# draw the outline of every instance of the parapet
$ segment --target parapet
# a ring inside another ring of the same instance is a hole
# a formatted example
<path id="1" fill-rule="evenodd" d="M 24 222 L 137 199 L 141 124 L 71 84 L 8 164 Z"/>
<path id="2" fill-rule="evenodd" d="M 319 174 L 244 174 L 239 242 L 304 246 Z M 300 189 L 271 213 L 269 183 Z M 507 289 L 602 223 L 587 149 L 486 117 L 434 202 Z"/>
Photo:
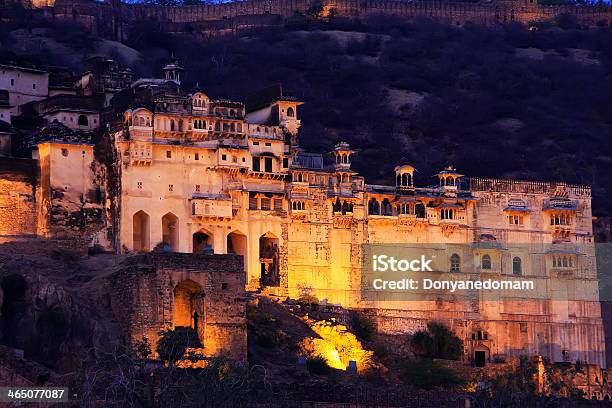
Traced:
<path id="1" fill-rule="evenodd" d="M 559 182 L 526 181 L 502 179 L 486 178 L 470 177 L 466 179 L 469 184 L 469 190 L 474 191 L 504 192 L 534 194 L 546 194 L 553 195 L 557 192 L 565 192 L 570 195 L 584 197 L 591 197 L 591 186 L 586 185 L 570 184 Z"/>

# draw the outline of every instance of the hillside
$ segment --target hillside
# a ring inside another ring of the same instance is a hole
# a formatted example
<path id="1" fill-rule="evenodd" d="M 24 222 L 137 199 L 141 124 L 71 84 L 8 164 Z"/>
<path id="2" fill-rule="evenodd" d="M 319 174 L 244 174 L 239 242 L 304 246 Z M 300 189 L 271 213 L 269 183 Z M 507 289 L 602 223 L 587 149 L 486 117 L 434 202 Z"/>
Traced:
<path id="1" fill-rule="evenodd" d="M 198 39 L 194 36 L 168 34 L 146 25 L 134 28 L 124 46 L 111 44 L 84 34 L 75 26 L 47 24 L 42 31 L 31 30 L 29 35 L 52 39 L 36 43 L 43 49 L 43 62 L 63 63 L 79 69 L 77 56 L 105 52 L 132 66 L 139 75 L 156 75 L 173 51 L 187 69 L 184 82 L 188 88 L 198 82 L 211 96 L 240 99 L 253 90 L 280 81 L 286 91 L 306 101 L 299 114 L 302 120 L 301 144 L 310 151 L 326 151 L 338 141 L 344 139 L 360 150 L 353 167 L 373 183 L 393 183 L 393 166 L 409 160 L 418 170 L 416 185 L 432 184 L 431 175 L 447 164 L 453 164 L 466 175 L 560 181 L 593 185 L 595 215 L 612 215 L 612 148 L 608 141 L 612 133 L 612 106 L 608 100 L 612 90 L 612 31 L 608 28 L 585 30 L 551 27 L 530 31 L 518 24 L 487 28 L 469 25 L 460 29 L 423 20 L 411 25 L 389 17 L 378 17 L 359 22 L 336 18 L 327 22 L 311 21 L 299 16 L 289 20 L 283 29 L 256 30 L 237 37 Z M 1 50 L 24 54 L 32 49 L 18 27 L 8 27 Z"/>

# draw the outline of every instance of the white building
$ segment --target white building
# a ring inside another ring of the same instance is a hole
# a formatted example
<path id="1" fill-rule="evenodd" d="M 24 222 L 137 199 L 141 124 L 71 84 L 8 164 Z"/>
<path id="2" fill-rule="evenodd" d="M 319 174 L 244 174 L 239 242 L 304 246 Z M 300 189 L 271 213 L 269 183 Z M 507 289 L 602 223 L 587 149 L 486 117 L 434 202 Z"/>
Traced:
<path id="1" fill-rule="evenodd" d="M 0 64 L 0 90 L 7 90 L 9 94 L 10 114 L 15 116 L 21 113 L 20 107 L 29 102 L 42 100 L 48 96 L 49 90 L 49 73 L 45 70 L 35 68 L 6 64 Z"/>

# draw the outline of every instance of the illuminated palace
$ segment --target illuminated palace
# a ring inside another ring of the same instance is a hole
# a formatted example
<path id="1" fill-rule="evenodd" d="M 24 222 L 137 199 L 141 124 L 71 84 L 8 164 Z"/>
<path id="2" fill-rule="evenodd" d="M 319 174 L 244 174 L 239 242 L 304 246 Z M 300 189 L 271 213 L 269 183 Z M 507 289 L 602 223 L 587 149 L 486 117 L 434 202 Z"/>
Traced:
<path id="1" fill-rule="evenodd" d="M 405 334 L 420 329 L 430 320 L 446 322 L 464 341 L 467 356 L 478 365 L 504 357 L 541 354 L 555 361 L 584 361 L 604 367 L 604 335 L 598 300 L 592 224 L 590 187 L 555 183 L 467 178 L 450 166 L 438 172 L 435 186 L 414 187 L 414 167 L 402 163 L 395 168 L 395 185 L 370 185 L 350 167 L 355 150 L 342 141 L 330 149 L 330 161 L 321 154 L 305 153 L 297 144 L 301 101 L 283 95 L 280 87 L 269 88 L 248 97 L 245 103 L 212 99 L 199 87 L 184 92 L 179 85 L 182 69 L 176 62 L 165 66 L 165 79 L 138 79 L 114 95 L 115 119 L 109 120 L 102 141 L 75 137 L 67 141 L 66 135 L 88 134 L 56 120 L 40 131 L 31 147 L 41 172 L 37 198 L 35 234 L 58 237 L 84 231 L 93 242 L 120 252 L 154 251 L 243 255 L 247 289 L 296 298 L 308 293 L 327 303 L 368 310 L 375 315 L 379 331 Z M 535 278 L 553 282 L 555 290 L 562 290 L 568 301 L 546 293 L 527 299 L 522 292 L 491 299 L 457 294 L 419 302 L 363 301 L 360 295 L 362 243 L 453 243 L 472 250 L 452 254 L 442 268 L 446 272 L 481 277 Z M 544 244 L 546 250 L 513 249 L 512 243 Z"/>

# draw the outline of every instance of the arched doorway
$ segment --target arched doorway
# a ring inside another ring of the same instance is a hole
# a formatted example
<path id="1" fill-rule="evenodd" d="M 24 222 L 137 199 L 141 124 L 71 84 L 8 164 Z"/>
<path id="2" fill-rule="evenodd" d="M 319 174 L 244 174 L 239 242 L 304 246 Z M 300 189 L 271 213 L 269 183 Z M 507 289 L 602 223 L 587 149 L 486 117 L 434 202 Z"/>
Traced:
<path id="1" fill-rule="evenodd" d="M 244 271 L 247 272 L 248 277 L 248 250 L 247 239 L 246 235 L 238 231 L 233 231 L 227 235 L 227 254 L 234 254 L 243 256 L 243 261 Z"/>
<path id="2" fill-rule="evenodd" d="M 149 235 L 150 237 L 149 226 L 149 215 L 143 211 L 139 211 L 133 215 L 133 250 L 138 251 L 148 251 L 150 248 Z"/>
<path id="3" fill-rule="evenodd" d="M 483 346 L 479 346 L 474 348 L 473 357 L 474 365 L 477 367 L 484 367 L 489 360 L 489 350 L 487 347 Z"/>
<path id="4" fill-rule="evenodd" d="M 193 336 L 193 343 L 192 347 L 202 346 L 195 343 L 202 343 L 205 323 L 204 294 L 201 286 L 197 283 L 191 280 L 183 280 L 174 288 L 173 295 L 173 311 L 172 320 L 175 331 L 182 331 L 187 333 L 190 338 Z"/>
<path id="5" fill-rule="evenodd" d="M 89 126 L 89 122 L 87 116 L 85 115 L 79 115 L 78 120 L 78 125 L 81 126 L 85 127 Z"/>
<path id="6" fill-rule="evenodd" d="M 213 242 L 213 236 L 208 230 L 202 229 L 192 235 L 192 246 L 194 254 L 199 253 L 204 253 L 208 251 L 212 252 L 214 247 Z"/>
<path id="7" fill-rule="evenodd" d="M 27 311 L 26 292 L 28 284 L 22 275 L 14 274 L 5 277 L 0 284 L 3 296 L 3 301 L 0 309 L 3 338 L 3 342 L 9 346 L 19 346 L 17 335 L 19 332 L 19 326 L 20 322 L 25 316 Z"/>
<path id="8" fill-rule="evenodd" d="M 259 241 L 260 276 L 260 281 L 263 286 L 280 286 L 280 280 L 278 260 L 279 254 L 279 241 L 277 237 L 270 232 L 268 232 L 260 236 Z"/>
<path id="9" fill-rule="evenodd" d="M 171 213 L 166 213 L 162 218 L 162 238 L 164 249 L 174 253 L 178 251 L 179 230 L 179 226 L 178 217 Z"/>

